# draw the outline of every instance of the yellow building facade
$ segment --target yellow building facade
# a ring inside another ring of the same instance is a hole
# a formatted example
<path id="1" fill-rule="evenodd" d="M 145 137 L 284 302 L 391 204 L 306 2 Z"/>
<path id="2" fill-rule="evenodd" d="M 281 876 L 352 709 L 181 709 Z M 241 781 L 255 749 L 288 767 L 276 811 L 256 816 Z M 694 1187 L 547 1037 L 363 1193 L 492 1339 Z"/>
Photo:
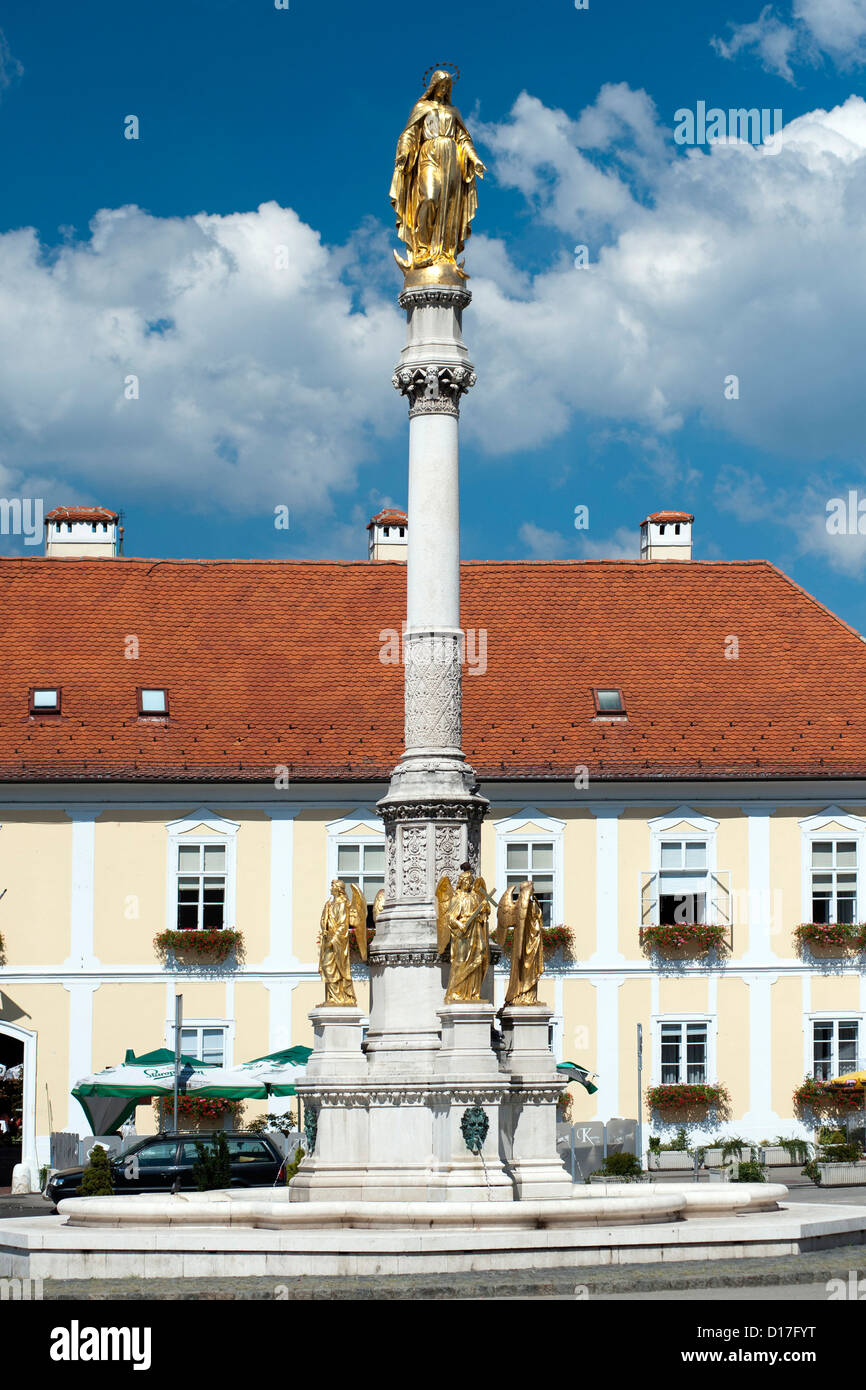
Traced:
<path id="1" fill-rule="evenodd" d="M 532 876 L 549 925 L 571 928 L 572 952 L 548 951 L 540 995 L 554 1009 L 554 1051 L 597 1074 L 597 1095 L 573 1086 L 576 1121 L 642 1116 L 645 1132 L 665 1133 L 665 1117 L 649 1113 L 638 1095 L 636 1030 L 643 1027 L 643 1085 L 721 1083 L 731 1094 L 731 1116 L 716 1127 L 757 1141 L 807 1132 L 796 1117 L 791 1094 L 808 1073 L 826 1079 L 863 1064 L 866 994 L 861 955 L 849 952 L 803 957 L 793 933 L 798 924 L 816 919 L 860 921 L 866 859 L 866 800 L 851 800 L 851 784 L 774 784 L 772 802 L 756 799 L 754 783 L 590 788 L 526 783 L 486 786 L 491 808 L 482 830 L 481 871 L 499 895 L 509 883 Z M 25 1163 L 46 1163 L 51 1130 L 90 1131 L 71 1090 L 84 1075 L 121 1062 L 128 1048 L 139 1054 L 172 1044 L 176 994 L 183 994 L 184 1050 L 230 1066 L 294 1044 L 313 1042 L 308 1011 L 322 1000 L 316 955 L 320 911 L 335 875 L 359 883 L 369 902 L 385 881 L 385 840 L 375 805 L 385 786 L 193 787 L 45 787 L 8 788 L 0 814 L 1 928 L 0 1037 L 6 1062 L 24 1065 L 23 1140 Z M 688 919 L 724 925 L 726 949 L 708 957 L 667 956 L 641 948 L 641 928 L 668 919 L 673 902 L 685 902 Z M 243 952 L 220 965 L 184 964 L 158 954 L 153 938 L 179 925 L 236 927 L 243 935 Z M 140 1106 L 135 1120 L 140 1134 L 156 1128 L 150 1106 Z M 354 966 L 359 1004 L 368 1001 L 367 968 Z M 495 999 L 501 1004 L 508 970 L 504 959 L 495 969 Z M 246 1121 L 263 1108 L 247 1103 Z"/>

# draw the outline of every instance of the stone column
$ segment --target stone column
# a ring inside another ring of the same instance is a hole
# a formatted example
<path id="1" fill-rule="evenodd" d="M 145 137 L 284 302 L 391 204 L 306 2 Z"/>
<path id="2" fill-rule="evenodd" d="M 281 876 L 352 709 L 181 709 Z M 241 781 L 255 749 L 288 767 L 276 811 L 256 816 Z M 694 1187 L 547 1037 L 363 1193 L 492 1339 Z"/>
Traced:
<path id="1" fill-rule="evenodd" d="M 410 435 L 409 454 L 407 613 L 405 640 L 405 747 L 385 798 L 378 804 L 386 829 L 387 863 L 386 898 L 370 953 L 371 1004 L 367 1051 L 371 1076 L 408 1079 L 432 1076 L 440 1043 L 440 1009 L 448 969 L 437 959 L 435 887 L 443 873 L 455 878 L 462 862 L 469 861 L 478 870 L 481 820 L 488 803 L 477 794 L 475 774 L 462 757 L 461 670 L 464 637 L 460 629 L 458 437 L 459 400 L 476 379 L 462 337 L 462 311 L 472 297 L 463 286 L 408 286 L 399 297 L 408 319 L 408 340 L 392 380 L 409 402 Z"/>
<path id="2" fill-rule="evenodd" d="M 320 1140 L 292 1184 L 292 1200 L 329 1200 L 353 1194 L 375 1201 L 512 1199 L 514 1188 L 499 1155 L 499 1106 L 511 1083 L 501 1076 L 491 1037 L 492 1003 L 443 1008 L 448 969 L 438 956 L 435 889 L 444 873 L 454 881 L 464 861 L 479 871 L 480 827 L 487 804 L 462 753 L 461 706 L 462 633 L 460 629 L 458 442 L 459 399 L 476 380 L 461 335 L 461 314 L 470 297 L 463 285 L 413 285 L 399 296 L 408 318 L 408 338 L 393 383 L 408 400 L 410 424 L 408 517 L 409 531 L 405 652 L 405 746 L 379 810 L 386 828 L 386 898 L 370 948 L 370 1024 L 364 1047 L 366 1079 L 330 1080 L 311 1062 L 297 1090 L 317 1110 Z M 490 1132 L 480 1157 L 468 1151 L 460 1127 L 465 1109 L 478 1105 L 487 1115 Z M 325 1063 L 327 1027 L 315 1044 Z"/>

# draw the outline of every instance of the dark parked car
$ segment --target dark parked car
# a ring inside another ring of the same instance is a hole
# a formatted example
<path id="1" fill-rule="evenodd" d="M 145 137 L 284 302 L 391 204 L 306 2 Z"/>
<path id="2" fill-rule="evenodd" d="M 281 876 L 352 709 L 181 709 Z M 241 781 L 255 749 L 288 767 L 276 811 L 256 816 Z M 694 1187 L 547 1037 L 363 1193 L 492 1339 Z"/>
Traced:
<path id="1" fill-rule="evenodd" d="M 196 1189 L 193 1168 L 198 1155 L 196 1145 L 207 1141 L 207 1136 L 162 1133 L 138 1141 L 123 1152 L 111 1157 L 111 1167 L 115 1194 L 144 1192 L 169 1193 L 174 1189 Z M 276 1182 L 284 1160 L 279 1150 L 267 1135 L 234 1134 L 226 1136 L 231 1160 L 231 1186 L 236 1187 L 270 1186 Z M 75 1167 L 51 1173 L 44 1196 L 53 1202 L 76 1195 L 82 1179 L 83 1167 Z"/>

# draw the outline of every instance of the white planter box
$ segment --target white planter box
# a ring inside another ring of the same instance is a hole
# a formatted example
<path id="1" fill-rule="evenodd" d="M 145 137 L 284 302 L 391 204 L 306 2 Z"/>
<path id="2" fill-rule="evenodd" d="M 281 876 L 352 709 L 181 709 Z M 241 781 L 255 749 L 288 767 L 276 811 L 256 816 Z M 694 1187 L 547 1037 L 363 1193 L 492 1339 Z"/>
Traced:
<path id="1" fill-rule="evenodd" d="M 722 1165 L 722 1148 L 709 1148 L 705 1150 L 704 1161 L 704 1167 L 708 1169 L 715 1168 L 720 1168 Z"/>
<path id="2" fill-rule="evenodd" d="M 763 1161 L 768 1166 L 798 1166 L 802 1167 L 802 1163 L 792 1158 L 786 1149 L 777 1145 L 769 1145 L 760 1150 L 763 1155 Z"/>
<path id="3" fill-rule="evenodd" d="M 830 1186 L 866 1185 L 866 1160 L 861 1162 L 819 1163 L 818 1167 L 821 1178 L 821 1186 Z"/>
<path id="4" fill-rule="evenodd" d="M 652 1171 L 683 1171 L 694 1170 L 694 1160 L 692 1155 L 686 1152 L 670 1151 L 657 1153 L 650 1150 L 647 1156 L 647 1168 Z"/>

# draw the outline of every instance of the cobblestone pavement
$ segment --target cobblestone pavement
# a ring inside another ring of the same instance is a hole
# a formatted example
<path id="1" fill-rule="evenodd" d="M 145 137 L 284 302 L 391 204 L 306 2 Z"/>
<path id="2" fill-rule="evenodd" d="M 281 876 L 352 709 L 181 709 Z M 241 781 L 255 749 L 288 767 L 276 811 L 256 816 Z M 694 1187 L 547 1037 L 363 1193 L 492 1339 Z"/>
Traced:
<path id="1" fill-rule="evenodd" d="M 777 1291 L 783 1286 L 807 1285 L 821 1290 L 816 1296 L 826 1300 L 826 1281 L 836 1277 L 847 1281 L 850 1270 L 866 1280 L 866 1244 L 782 1257 L 720 1260 L 709 1263 L 654 1264 L 615 1268 L 578 1268 L 563 1271 L 468 1274 L 437 1277 L 432 1276 L 296 1278 L 105 1280 L 70 1281 L 46 1280 L 42 1292 L 46 1300 L 294 1301 L 299 1300 L 440 1300 L 535 1298 L 575 1299 L 618 1294 L 654 1295 L 675 1290 L 690 1290 L 690 1297 L 712 1299 L 730 1289 L 766 1289 L 765 1297 L 784 1296 Z"/>

